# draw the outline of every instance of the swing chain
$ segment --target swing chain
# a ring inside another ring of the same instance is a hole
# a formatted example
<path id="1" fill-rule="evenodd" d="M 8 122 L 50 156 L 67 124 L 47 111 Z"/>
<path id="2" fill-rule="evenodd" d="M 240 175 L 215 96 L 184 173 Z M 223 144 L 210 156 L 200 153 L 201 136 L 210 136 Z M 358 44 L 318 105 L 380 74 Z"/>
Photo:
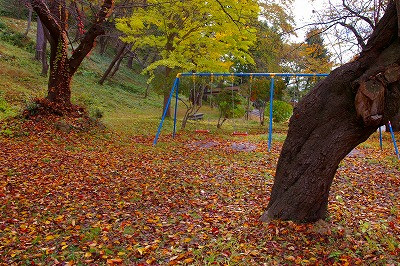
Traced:
<path id="1" fill-rule="evenodd" d="M 315 83 L 317 81 L 317 77 L 315 73 L 313 75 L 313 82 Z"/>

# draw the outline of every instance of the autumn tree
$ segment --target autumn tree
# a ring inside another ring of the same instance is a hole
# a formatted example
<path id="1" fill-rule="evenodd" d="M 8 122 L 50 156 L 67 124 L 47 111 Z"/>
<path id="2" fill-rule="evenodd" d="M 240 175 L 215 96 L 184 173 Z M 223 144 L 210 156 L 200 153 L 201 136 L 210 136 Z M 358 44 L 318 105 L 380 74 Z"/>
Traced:
<path id="1" fill-rule="evenodd" d="M 103 25 L 113 8 L 113 0 L 104 0 L 96 15 L 94 17 L 91 25 L 83 34 L 77 47 L 69 54 L 68 18 L 67 5 L 67 0 L 61 0 L 49 1 L 49 5 L 43 0 L 30 0 L 30 4 L 39 17 L 43 25 L 47 28 L 49 35 L 48 37 L 50 45 L 50 74 L 48 84 L 48 93 L 45 101 L 52 109 L 58 113 L 63 113 L 71 110 L 71 81 L 73 76 L 84 59 L 93 48 L 95 44 L 96 37 L 104 33 Z"/>
<path id="2" fill-rule="evenodd" d="M 250 99 L 253 103 L 253 105 L 257 110 L 258 108 L 260 125 L 263 126 L 265 121 L 265 112 L 270 96 L 270 79 L 262 78 L 255 79 L 251 83 L 251 90 L 249 91 Z M 276 79 L 274 86 L 274 99 L 282 100 L 284 92 L 286 88 L 286 84 L 283 79 Z"/>
<path id="3" fill-rule="evenodd" d="M 237 92 L 230 90 L 225 89 L 223 92 L 219 93 L 215 99 L 219 112 L 219 116 L 217 126 L 217 128 L 221 128 L 223 124 L 227 119 L 240 117 L 240 116 L 244 115 L 245 111 L 244 105 L 245 99 Z"/>
<path id="4" fill-rule="evenodd" d="M 306 34 L 304 42 L 290 44 L 284 47 L 284 54 L 283 63 L 285 71 L 295 73 L 329 73 L 334 65 L 325 43 L 320 29 L 312 28 Z M 296 77 L 288 78 L 288 91 L 292 102 L 296 104 L 301 97 L 303 96 L 318 82 L 319 78 L 315 77 Z"/>
<path id="5" fill-rule="evenodd" d="M 299 222 L 312 222 L 326 217 L 329 191 L 339 163 L 353 148 L 367 139 L 379 126 L 384 124 L 396 114 L 400 106 L 400 29 L 400 0 L 394 0 L 389 3 L 383 16 L 375 28 L 358 58 L 334 70 L 327 78 L 320 82 L 304 97 L 296 108 L 290 121 L 288 134 L 283 146 L 278 163 L 270 200 L 266 211 L 261 218 L 264 222 L 270 219 L 292 220 Z"/>
<path id="6" fill-rule="evenodd" d="M 249 48 L 255 41 L 255 29 L 248 26 L 249 22 L 257 19 L 259 8 L 256 1 L 252 0 L 239 1 L 235 0 L 211 1 L 207 2 L 196 0 L 172 2 L 161 2 L 153 0 L 148 0 L 144 8 L 137 8 L 133 10 L 133 16 L 118 20 L 117 28 L 126 34 L 122 41 L 133 43 L 132 49 L 143 47 L 156 48 L 160 57 L 146 68 L 145 72 L 152 74 L 156 69 L 163 68 L 164 75 L 168 76 L 175 68 L 184 71 L 228 71 L 234 59 L 245 63 L 254 62 L 248 52 Z M 164 109 L 168 100 L 170 87 L 168 83 L 164 88 Z M 167 115 L 171 115 L 168 109 Z"/>

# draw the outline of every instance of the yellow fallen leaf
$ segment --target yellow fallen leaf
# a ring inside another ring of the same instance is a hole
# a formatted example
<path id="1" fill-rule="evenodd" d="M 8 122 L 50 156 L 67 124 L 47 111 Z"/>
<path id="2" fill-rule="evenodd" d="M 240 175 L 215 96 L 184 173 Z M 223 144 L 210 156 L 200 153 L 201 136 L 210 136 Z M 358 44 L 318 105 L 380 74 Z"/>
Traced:
<path id="1" fill-rule="evenodd" d="M 140 254 L 141 255 L 144 253 L 145 249 L 144 247 L 141 247 L 137 248 L 137 250 Z"/>
<path id="2" fill-rule="evenodd" d="M 192 258 L 188 258 L 183 261 L 185 263 L 191 263 L 195 260 Z"/>
<path id="3" fill-rule="evenodd" d="M 65 245 L 61 247 L 61 250 L 63 250 L 67 248 L 68 246 L 69 245 Z"/>
<path id="4" fill-rule="evenodd" d="M 149 264 L 153 264 L 156 260 L 153 256 L 152 258 L 146 260 L 146 263 Z"/>
<path id="5" fill-rule="evenodd" d="M 89 252 L 86 252 L 84 256 L 87 258 L 91 257 L 93 255 Z"/>

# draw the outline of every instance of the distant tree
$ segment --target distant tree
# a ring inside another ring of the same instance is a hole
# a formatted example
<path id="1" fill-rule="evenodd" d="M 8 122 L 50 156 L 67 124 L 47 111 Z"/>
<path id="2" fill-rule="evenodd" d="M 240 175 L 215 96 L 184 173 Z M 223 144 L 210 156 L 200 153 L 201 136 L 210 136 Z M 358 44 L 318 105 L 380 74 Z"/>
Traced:
<path id="1" fill-rule="evenodd" d="M 327 49 L 319 29 L 313 28 L 308 31 L 304 42 L 300 43 L 295 43 L 291 45 L 285 46 L 285 57 L 284 64 L 286 68 L 286 71 L 294 73 L 329 73 L 332 69 L 335 63 L 331 60 L 331 56 Z M 292 102 L 295 104 L 318 82 L 319 78 L 315 77 L 295 77 L 288 80 L 288 91 Z"/>
<path id="2" fill-rule="evenodd" d="M 270 97 L 270 79 L 263 78 L 259 79 L 253 79 L 250 95 L 250 99 L 253 103 L 254 107 L 259 110 L 259 117 L 260 125 L 264 126 L 265 120 L 265 112 L 266 106 L 269 101 Z M 276 79 L 274 86 L 274 99 L 282 100 L 286 86 L 285 82 L 281 79 Z"/>
<path id="3" fill-rule="evenodd" d="M 92 23 L 88 29 L 83 35 L 79 43 L 78 47 L 72 50 L 71 56 L 69 58 L 69 46 L 70 42 L 68 36 L 68 19 L 67 4 L 66 0 L 51 1 L 48 6 L 44 0 L 30 0 L 31 5 L 43 24 L 47 29 L 49 33 L 48 37 L 50 45 L 50 73 L 48 85 L 48 92 L 46 101 L 53 110 L 58 113 L 63 113 L 71 110 L 71 81 L 73 76 L 84 59 L 93 48 L 95 44 L 96 37 L 104 33 L 103 25 L 113 8 L 113 0 L 104 0 L 96 15 L 93 18 Z"/>
<path id="4" fill-rule="evenodd" d="M 254 62 L 248 52 L 249 48 L 254 42 L 256 38 L 255 34 L 256 30 L 249 26 L 251 21 L 256 21 L 259 10 L 257 2 L 253 0 L 237 1 L 238 0 L 211 1 L 207 2 L 195 0 L 176 2 L 165 2 L 161 4 L 154 0 L 149 0 L 144 7 L 134 9 L 133 16 L 118 20 L 117 26 L 126 36 L 122 39 L 126 42 L 134 43 L 132 49 L 143 47 L 157 48 L 160 58 L 146 67 L 146 72 L 151 74 L 158 68 L 162 68 L 167 78 L 175 68 L 184 71 L 228 71 L 234 59 L 243 63 Z M 165 108 L 169 96 L 170 84 L 163 88 Z M 166 115 L 170 115 L 169 109 Z"/>
<path id="5" fill-rule="evenodd" d="M 219 93 L 215 100 L 218 107 L 219 113 L 219 117 L 217 125 L 217 128 L 221 128 L 223 124 L 227 119 L 236 118 L 243 116 L 245 112 L 245 109 L 243 105 L 246 100 L 236 92 L 234 92 L 226 88 L 223 92 Z"/>

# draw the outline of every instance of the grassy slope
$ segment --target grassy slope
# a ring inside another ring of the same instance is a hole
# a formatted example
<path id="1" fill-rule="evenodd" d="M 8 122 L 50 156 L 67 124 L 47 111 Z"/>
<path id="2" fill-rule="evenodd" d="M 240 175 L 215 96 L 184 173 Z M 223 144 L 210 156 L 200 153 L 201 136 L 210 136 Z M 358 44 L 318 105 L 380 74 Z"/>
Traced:
<path id="1" fill-rule="evenodd" d="M 153 92 L 147 99 L 143 98 L 146 85 L 146 81 L 143 76 L 123 66 L 112 79 L 108 81 L 102 86 L 97 83 L 111 60 L 109 55 L 101 56 L 95 51 L 83 63 L 74 77 L 72 85 L 72 99 L 74 103 L 85 106 L 91 114 L 100 111 L 104 113 L 104 123 L 110 128 L 127 133 L 141 133 L 146 134 L 155 132 L 149 132 L 149 126 L 154 128 L 158 121 L 162 106 L 162 99 Z M 34 54 L 4 41 L 0 41 L 0 106 L 4 106 L 0 114 L 0 119 L 17 114 L 35 97 L 42 97 L 46 96 L 47 77 L 40 76 L 41 68 L 40 62 L 33 60 Z M 2 17 L 1 21 L 13 30 L 23 32 L 25 28 L 25 22 L 19 20 Z M 35 25 L 33 25 L 29 37 L 34 40 Z"/>
<path id="2" fill-rule="evenodd" d="M 74 103 L 85 106 L 92 115 L 99 110 L 104 113 L 103 122 L 111 129 L 129 135 L 135 134 L 154 135 L 159 122 L 162 109 L 162 98 L 152 91 L 147 99 L 143 98 L 146 85 L 145 77 L 132 70 L 128 69 L 122 64 L 120 69 L 114 77 L 102 86 L 97 83 L 111 61 L 111 55 L 100 56 L 95 50 L 83 63 L 74 77 L 72 88 L 72 99 Z M 33 98 L 46 96 L 47 78 L 40 76 L 41 68 L 40 62 L 33 60 L 33 53 L 0 40 L 0 111 L 2 105 L 4 110 L 0 112 L 0 119 L 18 114 Z M 246 131 L 256 133 L 266 132 L 266 127 L 260 127 L 256 117 L 251 121 L 245 121 L 241 119 L 230 120 L 226 121 L 222 129 L 217 131 L 216 126 L 218 118 L 218 109 L 211 109 L 206 105 L 199 111 L 206 114 L 204 121 L 189 121 L 187 127 L 190 132 L 196 129 L 208 129 L 221 135 L 226 135 L 234 131 Z M 21 33 L 25 31 L 26 21 L 4 17 L 0 17 L 0 21 L 6 24 L 8 28 Z M 172 126 L 172 121 L 167 119 L 164 125 L 163 132 L 171 132 Z M 184 106 L 180 101 L 177 115 L 179 120 L 184 116 Z M 28 36 L 31 40 L 35 39 L 36 26 L 34 22 Z M 286 124 L 275 126 L 279 131 L 285 130 Z M 279 140 L 285 137 L 278 134 L 274 136 Z"/>

